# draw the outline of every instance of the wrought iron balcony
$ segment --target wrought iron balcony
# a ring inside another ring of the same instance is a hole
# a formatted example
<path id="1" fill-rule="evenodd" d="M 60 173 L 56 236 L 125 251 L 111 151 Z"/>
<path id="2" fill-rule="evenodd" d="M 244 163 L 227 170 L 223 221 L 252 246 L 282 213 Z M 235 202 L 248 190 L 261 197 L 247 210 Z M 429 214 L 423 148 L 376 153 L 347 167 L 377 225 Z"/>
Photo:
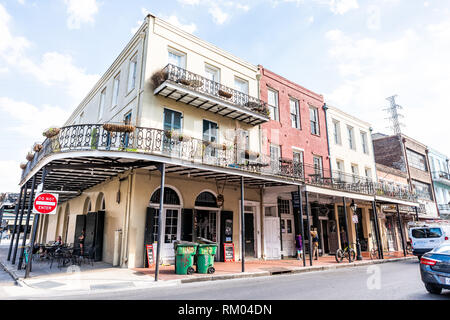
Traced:
<path id="1" fill-rule="evenodd" d="M 163 69 L 155 73 L 152 78 L 154 93 L 198 108 L 253 125 L 257 125 L 269 121 L 269 109 L 266 103 L 254 97 L 216 82 L 197 74 L 191 72 L 171 64 L 169 64 Z"/>
<path id="2" fill-rule="evenodd" d="M 450 174 L 446 173 L 448 172 L 438 171 L 434 171 L 436 172 L 432 172 L 433 181 L 434 180 L 443 183 L 450 186 Z"/>
<path id="3" fill-rule="evenodd" d="M 448 204 L 438 204 L 439 211 L 441 212 L 441 211 L 445 213 L 450 213 L 450 203 Z"/>
<path id="4" fill-rule="evenodd" d="M 28 162 L 22 173 L 22 181 L 40 161 L 51 154 L 81 151 L 101 151 L 124 152 L 157 155 L 178 160 L 205 165 L 228 168 L 249 172 L 257 173 L 262 176 L 284 178 L 288 181 L 299 181 L 311 185 L 330 188 L 343 191 L 359 193 L 370 195 L 380 195 L 412 201 L 417 199 L 406 189 L 390 185 L 375 183 L 365 177 L 361 177 L 338 172 L 332 172 L 313 165 L 300 163 L 287 159 L 279 159 L 275 161 L 266 155 L 239 149 L 238 144 L 224 142 L 220 144 L 190 137 L 185 134 L 152 128 L 138 127 L 131 127 L 130 132 L 113 132 L 107 125 L 97 124 L 87 124 L 85 125 L 75 125 L 61 128 L 59 134 L 51 138 L 45 140 L 40 151 L 34 154 L 34 158 Z"/>
<path id="5" fill-rule="evenodd" d="M 411 193 L 408 186 L 389 182 L 379 182 L 374 184 L 376 195 L 394 198 L 400 199 L 408 201 L 412 201 L 416 202 L 418 197 L 416 193 Z"/>

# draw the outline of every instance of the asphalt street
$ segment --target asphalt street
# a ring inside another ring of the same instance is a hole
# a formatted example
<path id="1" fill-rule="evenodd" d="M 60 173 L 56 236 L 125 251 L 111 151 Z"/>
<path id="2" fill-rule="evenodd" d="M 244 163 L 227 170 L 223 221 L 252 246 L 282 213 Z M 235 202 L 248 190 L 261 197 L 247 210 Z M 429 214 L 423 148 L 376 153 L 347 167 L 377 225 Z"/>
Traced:
<path id="1" fill-rule="evenodd" d="M 93 292 L 89 294 L 65 296 L 60 299 L 93 299 L 160 300 L 194 300 L 198 299 L 205 300 L 221 299 L 226 300 L 305 300 L 347 299 L 364 300 L 368 299 L 379 300 L 404 300 L 417 299 L 421 300 L 436 299 L 450 300 L 450 290 L 444 290 L 442 295 L 432 295 L 426 291 L 420 277 L 419 264 L 417 260 L 396 262 L 328 271 L 289 275 L 281 275 L 266 277 L 207 282 L 190 283 L 167 287 L 157 287 L 149 289 L 97 293 Z"/>

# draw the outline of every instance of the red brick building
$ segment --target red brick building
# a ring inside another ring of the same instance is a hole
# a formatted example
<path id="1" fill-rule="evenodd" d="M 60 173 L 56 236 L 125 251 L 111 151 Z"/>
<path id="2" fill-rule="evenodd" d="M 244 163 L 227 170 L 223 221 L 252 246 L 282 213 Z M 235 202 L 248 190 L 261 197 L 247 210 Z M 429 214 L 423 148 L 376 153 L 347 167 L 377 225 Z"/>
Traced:
<path id="1" fill-rule="evenodd" d="M 279 146 L 282 158 L 293 160 L 294 152 L 303 151 L 303 163 L 311 166 L 315 164 L 314 158 L 320 158 L 322 167 L 324 171 L 329 171 L 329 157 L 327 139 L 325 110 L 323 110 L 324 100 L 323 96 L 316 93 L 286 79 L 259 65 L 261 75 L 260 84 L 260 99 L 269 103 L 272 111 L 271 116 L 272 120 L 262 125 L 263 133 L 263 153 L 270 155 L 270 146 Z"/>
<path id="2" fill-rule="evenodd" d="M 282 175 L 302 176 L 306 181 L 313 182 L 314 179 L 321 180 L 325 177 L 330 177 L 330 166 L 326 126 L 326 119 L 323 96 L 313 92 L 278 75 L 259 65 L 260 77 L 260 99 L 268 103 L 271 113 L 271 121 L 262 124 L 262 153 L 270 156 L 271 172 L 279 171 Z M 292 256 L 296 255 L 294 235 L 300 232 L 299 208 L 294 206 L 292 194 L 298 191 L 297 187 L 273 187 L 264 189 L 263 199 L 264 207 L 264 240 L 266 259 L 275 259 L 285 256 Z M 333 198 L 323 199 L 319 194 L 311 194 L 311 210 L 312 216 L 309 221 L 312 228 L 318 230 L 320 239 L 320 250 L 325 253 L 334 252 L 338 246 L 337 234 L 329 223 L 327 215 L 320 215 L 320 211 L 332 212 Z M 308 232 L 306 215 L 304 213 L 304 233 L 307 237 Z M 278 234 L 273 230 L 279 230 Z"/>

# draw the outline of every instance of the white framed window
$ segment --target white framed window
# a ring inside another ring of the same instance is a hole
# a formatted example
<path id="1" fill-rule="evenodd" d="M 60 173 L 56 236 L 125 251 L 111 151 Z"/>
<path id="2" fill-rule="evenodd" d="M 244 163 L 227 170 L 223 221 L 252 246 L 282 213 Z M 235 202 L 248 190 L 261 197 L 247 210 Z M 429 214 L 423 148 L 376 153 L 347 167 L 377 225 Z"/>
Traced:
<path id="1" fill-rule="evenodd" d="M 281 152 L 280 146 L 278 145 L 271 144 L 270 147 L 270 161 L 272 170 L 273 170 L 276 172 L 278 172 L 280 168 L 280 164 Z"/>
<path id="2" fill-rule="evenodd" d="M 249 85 L 248 81 L 242 79 L 237 77 L 235 77 L 234 80 L 234 86 L 235 90 L 236 90 L 248 95 L 249 93 Z"/>
<path id="3" fill-rule="evenodd" d="M 320 156 L 313 156 L 314 174 L 315 172 L 316 178 L 322 178 L 323 176 L 323 168 L 322 157 Z"/>
<path id="4" fill-rule="evenodd" d="M 301 129 L 300 118 L 299 105 L 299 101 L 295 99 L 291 98 L 290 99 L 290 107 L 291 121 L 292 127 L 297 129 Z"/>
<path id="5" fill-rule="evenodd" d="M 120 86 L 120 73 L 116 75 L 114 79 L 113 92 L 112 104 L 112 108 L 113 108 L 117 105 L 118 101 L 119 90 Z"/>
<path id="6" fill-rule="evenodd" d="M 208 64 L 205 64 L 205 77 L 212 81 L 219 83 L 220 83 L 220 69 L 215 67 Z"/>
<path id="7" fill-rule="evenodd" d="M 372 172 L 370 168 L 365 168 L 365 175 L 367 179 L 368 180 L 372 180 Z"/>
<path id="8" fill-rule="evenodd" d="M 333 119 L 332 121 L 333 123 L 333 127 L 334 143 L 337 145 L 341 145 L 342 141 L 341 139 L 341 135 L 340 122 L 336 120 Z"/>
<path id="9" fill-rule="evenodd" d="M 344 162 L 341 160 L 336 159 L 336 164 L 338 173 L 338 177 L 340 181 L 344 181 Z"/>
<path id="10" fill-rule="evenodd" d="M 103 116 L 105 103 L 106 99 L 106 88 L 104 88 L 101 93 L 100 97 L 100 101 L 98 115 L 98 119 L 101 120 Z"/>
<path id="11" fill-rule="evenodd" d="M 314 107 L 310 107 L 310 117 L 311 129 L 311 133 L 315 135 L 320 135 L 319 122 L 318 109 Z"/>
<path id="12" fill-rule="evenodd" d="M 362 148 L 364 153 L 367 154 L 369 154 L 369 152 L 367 140 L 367 133 L 363 131 L 360 132 L 361 138 Z"/>
<path id="13" fill-rule="evenodd" d="M 268 102 L 270 113 L 270 119 L 273 120 L 277 121 L 279 120 L 278 101 L 278 92 L 274 90 L 270 89 L 268 89 Z"/>
<path id="14" fill-rule="evenodd" d="M 354 128 L 350 126 L 347 126 L 347 130 L 348 138 L 349 148 L 353 150 L 356 150 L 356 147 L 354 141 Z"/>
<path id="15" fill-rule="evenodd" d="M 359 170 L 358 165 L 356 165 L 352 164 L 351 167 L 353 178 L 353 183 L 354 183 L 358 182 Z"/>
<path id="16" fill-rule="evenodd" d="M 134 57 L 130 59 L 129 65 L 128 84 L 128 92 L 132 91 L 135 87 L 136 86 L 137 66 L 137 55 L 134 56 Z"/>
<path id="17" fill-rule="evenodd" d="M 176 66 L 183 69 L 186 69 L 186 54 L 175 49 L 171 48 L 169 48 L 168 51 L 168 63 Z"/>

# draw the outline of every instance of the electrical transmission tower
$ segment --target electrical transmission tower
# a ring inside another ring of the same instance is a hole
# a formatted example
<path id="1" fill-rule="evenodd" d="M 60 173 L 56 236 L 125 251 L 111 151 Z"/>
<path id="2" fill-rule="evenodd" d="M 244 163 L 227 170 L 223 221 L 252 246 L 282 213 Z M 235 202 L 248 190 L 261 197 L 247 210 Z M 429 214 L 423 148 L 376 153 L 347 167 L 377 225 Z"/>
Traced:
<path id="1" fill-rule="evenodd" d="M 401 127 L 404 126 L 400 121 L 399 119 L 405 117 L 397 111 L 400 109 L 403 109 L 400 105 L 396 104 L 395 99 L 398 96 L 396 95 L 389 97 L 385 99 L 389 101 L 391 105 L 389 108 L 383 110 L 388 112 L 389 113 L 389 117 L 385 119 L 390 120 L 391 124 L 388 128 L 392 129 L 393 130 L 395 135 L 397 135 L 401 134 Z"/>

